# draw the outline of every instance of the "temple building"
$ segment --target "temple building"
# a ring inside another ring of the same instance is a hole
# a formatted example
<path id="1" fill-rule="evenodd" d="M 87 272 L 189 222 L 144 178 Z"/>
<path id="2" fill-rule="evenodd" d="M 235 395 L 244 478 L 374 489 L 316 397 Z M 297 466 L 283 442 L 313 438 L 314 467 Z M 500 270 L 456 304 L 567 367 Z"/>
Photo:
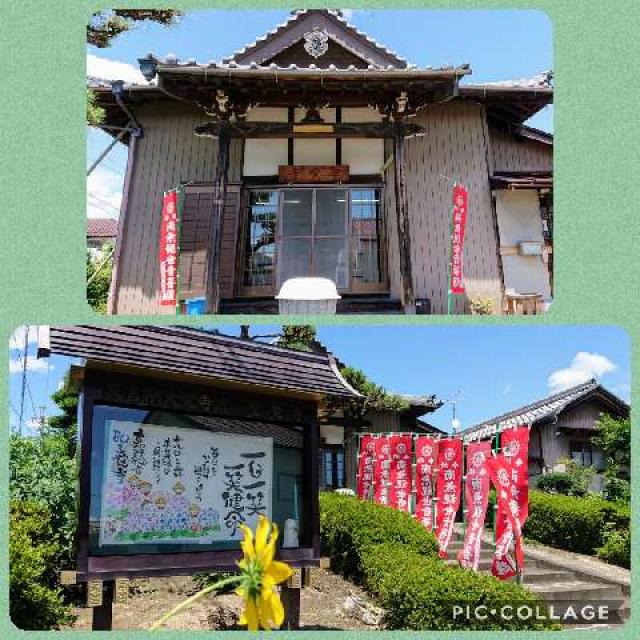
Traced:
<path id="1" fill-rule="evenodd" d="M 299 10 L 274 29 L 221 61 L 199 62 L 149 54 L 138 61 L 148 84 L 89 81 L 106 114 L 103 128 L 129 146 L 109 307 L 110 314 L 152 314 L 186 312 L 190 300 L 202 300 L 204 313 L 277 313 L 280 286 L 293 277 L 321 277 L 333 281 L 339 294 L 337 313 L 447 313 L 449 288 L 453 185 L 463 184 L 469 195 L 463 255 L 465 294 L 456 296 L 451 313 L 467 313 L 484 303 L 495 313 L 538 313 L 552 300 L 552 136 L 524 124 L 554 99 L 550 71 L 529 80 L 473 84 L 470 64 L 418 68 L 344 20 L 339 10 Z M 177 305 L 160 305 L 160 242 L 163 193 L 180 187 L 178 204 L 180 236 L 176 272 Z"/>

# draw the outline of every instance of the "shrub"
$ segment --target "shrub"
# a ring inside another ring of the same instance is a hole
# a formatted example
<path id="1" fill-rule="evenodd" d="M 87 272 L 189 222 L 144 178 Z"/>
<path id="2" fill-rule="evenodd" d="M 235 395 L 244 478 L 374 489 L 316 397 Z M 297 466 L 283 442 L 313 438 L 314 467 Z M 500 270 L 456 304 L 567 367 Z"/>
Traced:
<path id="1" fill-rule="evenodd" d="M 545 493 L 541 491 L 529 491 L 529 516 L 524 528 L 524 533 L 526 537 L 551 546 L 579 553 L 594 555 L 597 549 L 605 543 L 605 532 L 610 528 L 621 531 L 629 529 L 630 513 L 628 506 L 610 502 L 599 497 L 593 496 L 582 498 Z"/>
<path id="2" fill-rule="evenodd" d="M 332 565 L 337 571 L 359 582 L 363 579 L 362 564 L 362 555 L 368 547 L 388 542 L 406 546 L 423 556 L 436 556 L 438 547 L 435 536 L 425 529 L 408 514 L 372 503 L 361 501 L 353 497 L 330 493 L 323 493 L 320 497 L 320 514 L 321 536 L 324 553 L 332 557 Z"/>
<path id="3" fill-rule="evenodd" d="M 580 483 L 576 481 L 575 477 L 566 472 L 553 472 L 540 476 L 536 482 L 536 489 L 549 493 L 553 493 L 570 496 L 585 496 L 586 490 Z"/>
<path id="4" fill-rule="evenodd" d="M 612 501 L 618 501 L 628 503 L 630 503 L 631 497 L 631 489 L 630 482 L 624 479 L 612 476 L 607 478 L 605 483 L 604 494 L 605 499 Z"/>
<path id="5" fill-rule="evenodd" d="M 556 628 L 556 625 L 543 620 L 504 620 L 488 617 L 485 621 L 454 614 L 454 605 L 486 605 L 489 610 L 503 606 L 523 604 L 534 607 L 543 603 L 538 597 L 516 584 L 501 582 L 491 576 L 485 576 L 444 564 L 437 556 L 436 539 L 407 514 L 350 497 L 324 493 L 321 497 L 321 536 L 324 552 L 330 555 L 333 569 L 361 583 L 376 599 L 385 610 L 385 623 L 390 629 L 434 630 L 457 629 L 529 629 Z"/>
<path id="6" fill-rule="evenodd" d="M 437 558 L 422 556 L 406 546 L 386 543 L 366 549 L 363 560 L 367 589 L 374 594 L 385 611 L 385 624 L 391 629 L 431 630 L 542 629 L 557 628 L 554 624 L 544 620 L 534 620 L 502 619 L 499 613 L 504 606 L 528 606 L 546 613 L 546 607 L 541 599 L 514 583 L 502 582 L 489 575 L 482 575 L 454 566 L 448 566 Z M 468 606 L 472 610 L 478 606 L 486 606 L 487 619 L 483 620 L 462 614 Z M 491 616 L 491 610 L 499 612 Z"/>
<path id="7" fill-rule="evenodd" d="M 61 625 L 71 623 L 74 618 L 69 607 L 64 604 L 61 590 L 55 586 L 56 577 L 60 567 L 61 548 L 54 535 L 50 513 L 40 505 L 32 503 L 12 501 L 10 507 L 10 539 L 9 550 L 10 584 L 10 614 L 13 622 L 19 629 L 32 630 L 58 629 Z"/>
<path id="8" fill-rule="evenodd" d="M 598 548 L 597 552 L 597 556 L 606 562 L 630 569 L 631 559 L 631 539 L 629 530 L 624 530 L 620 531 L 614 530 L 605 534 L 605 541 L 602 547 Z"/>
<path id="9" fill-rule="evenodd" d="M 77 472 L 75 460 L 68 457 L 68 440 L 64 434 L 45 434 L 37 437 L 21 437 L 13 434 L 10 441 L 10 495 L 13 500 L 39 503 L 51 516 L 51 522 L 54 539 L 59 543 L 61 563 L 72 561 L 76 522 L 76 503 L 75 492 Z"/>

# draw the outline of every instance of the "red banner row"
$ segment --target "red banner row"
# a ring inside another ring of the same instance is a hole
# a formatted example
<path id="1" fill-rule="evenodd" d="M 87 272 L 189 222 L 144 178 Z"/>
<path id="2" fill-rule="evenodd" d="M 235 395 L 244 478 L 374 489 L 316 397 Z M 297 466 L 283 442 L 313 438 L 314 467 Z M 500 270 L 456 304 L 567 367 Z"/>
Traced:
<path id="1" fill-rule="evenodd" d="M 357 496 L 407 512 L 412 510 L 411 495 L 415 495 L 414 516 L 426 529 L 435 530 L 441 557 L 446 558 L 457 512 L 460 508 L 463 477 L 465 494 L 466 522 L 464 544 L 458 555 L 458 562 L 463 566 L 477 571 L 491 483 L 496 487 L 497 510 L 496 519 L 496 547 L 492 570 L 493 574 L 503 580 L 516 574 L 516 566 L 508 551 L 514 542 L 517 566 L 523 568 L 522 529 L 528 514 L 528 450 L 529 428 L 525 426 L 504 431 L 501 435 L 501 452 L 494 456 L 490 441 L 469 443 L 466 447 L 466 472 L 463 474 L 463 440 L 457 437 L 439 438 L 407 434 L 389 435 L 364 435 L 361 439 L 357 483 Z M 415 451 L 415 468 L 412 462 Z"/>

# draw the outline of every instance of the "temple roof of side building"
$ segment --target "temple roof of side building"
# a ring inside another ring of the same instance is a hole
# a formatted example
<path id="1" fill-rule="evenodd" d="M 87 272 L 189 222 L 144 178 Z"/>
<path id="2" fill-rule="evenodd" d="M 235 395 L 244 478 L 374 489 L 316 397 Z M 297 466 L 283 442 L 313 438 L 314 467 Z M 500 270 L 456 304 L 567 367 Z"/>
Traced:
<path id="1" fill-rule="evenodd" d="M 91 363 L 158 373 L 179 374 L 211 381 L 218 381 L 238 385 L 249 385 L 259 388 L 318 398 L 325 396 L 352 398 L 361 396 L 342 377 L 331 355 L 302 352 L 254 341 L 226 336 L 188 327 L 162 326 L 78 326 L 53 326 L 40 332 L 38 343 L 38 356 L 46 356 L 51 353 L 82 358 Z"/>
<path id="2" fill-rule="evenodd" d="M 599 401 L 617 416 L 628 416 L 630 409 L 629 405 L 601 385 L 594 378 L 584 383 L 574 386 L 556 394 L 547 397 L 493 418 L 463 430 L 461 434 L 466 441 L 485 438 L 493 434 L 496 430 L 501 431 L 521 425 L 533 425 L 551 419 L 580 402 L 594 399 Z"/>

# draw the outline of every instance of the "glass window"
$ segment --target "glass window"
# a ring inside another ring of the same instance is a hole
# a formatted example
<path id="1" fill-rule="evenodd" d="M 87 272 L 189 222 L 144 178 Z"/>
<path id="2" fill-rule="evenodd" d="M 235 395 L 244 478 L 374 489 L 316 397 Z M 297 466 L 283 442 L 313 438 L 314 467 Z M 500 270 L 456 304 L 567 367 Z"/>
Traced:
<path id="1" fill-rule="evenodd" d="M 358 283 L 365 284 L 380 283 L 382 271 L 381 236 L 381 193 L 379 189 L 352 189 L 351 194 L 351 225 L 352 247 L 352 278 Z"/>
<path id="2" fill-rule="evenodd" d="M 303 458 L 304 432 L 302 428 L 231 419 L 95 405 L 92 428 L 89 546 L 91 555 L 121 555 L 228 549 L 236 549 L 242 536 L 238 526 L 242 521 L 254 527 L 259 513 L 266 513 L 284 532 L 290 519 L 298 523 L 299 545 L 309 544 L 305 516 L 311 510 L 302 490 L 305 470 Z"/>
<path id="3" fill-rule="evenodd" d="M 384 265 L 384 245 L 381 200 L 381 190 L 370 188 L 330 188 L 325 187 L 251 191 L 249 200 L 243 284 L 247 287 L 270 287 L 272 291 L 290 278 L 312 276 L 329 278 L 341 290 L 358 290 L 358 285 L 378 285 L 383 281 Z"/>
<path id="4" fill-rule="evenodd" d="M 572 460 L 574 460 L 584 466 L 591 466 L 593 463 L 593 454 L 590 442 L 586 441 L 570 441 L 570 456 Z"/>
<path id="5" fill-rule="evenodd" d="M 249 200 L 245 251 L 244 284 L 252 287 L 269 286 L 275 284 L 276 244 L 276 228 L 278 205 L 278 191 L 255 191 L 250 193 Z"/>
<path id="6" fill-rule="evenodd" d="M 334 489 L 345 487 L 344 455 L 344 450 L 335 448 L 322 449 L 321 460 L 321 488 L 329 488 Z"/>

